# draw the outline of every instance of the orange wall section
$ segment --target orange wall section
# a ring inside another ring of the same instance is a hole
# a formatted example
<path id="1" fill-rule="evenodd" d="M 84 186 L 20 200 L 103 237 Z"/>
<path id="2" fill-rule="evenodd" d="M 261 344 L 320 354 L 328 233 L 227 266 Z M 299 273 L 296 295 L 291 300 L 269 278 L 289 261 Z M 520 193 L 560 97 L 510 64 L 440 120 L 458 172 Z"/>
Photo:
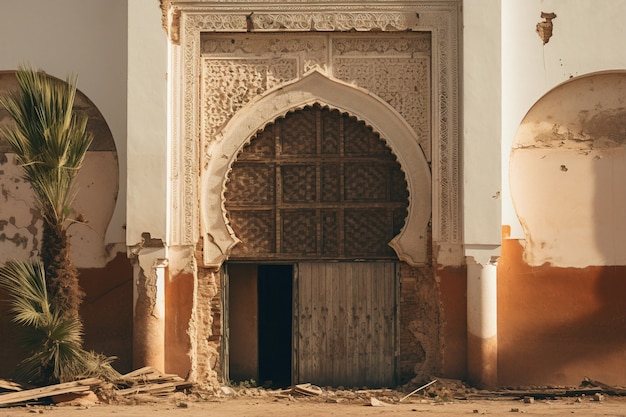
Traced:
<path id="1" fill-rule="evenodd" d="M 463 380 L 467 378 L 467 313 L 466 290 L 467 286 L 466 267 L 448 267 L 437 270 L 441 297 L 444 342 L 442 360 L 442 372 L 444 377 Z"/>
<path id="2" fill-rule="evenodd" d="M 165 287 L 165 372 L 172 373 L 185 377 L 191 371 L 191 360 L 189 355 L 191 347 L 188 331 L 193 307 L 194 278 L 192 273 L 182 273 L 171 276 L 168 271 Z"/>
<path id="3" fill-rule="evenodd" d="M 523 261 L 523 246 L 518 240 L 504 239 L 498 269 L 498 376 L 499 386 L 556 385 L 577 385 L 586 377 L 617 385 L 626 385 L 626 273 L 626 266 L 613 266 L 577 268 L 558 268 L 547 265 L 532 267 Z"/>
<path id="4" fill-rule="evenodd" d="M 85 330 L 84 343 L 84 348 L 109 356 L 118 357 L 111 365 L 119 372 L 124 373 L 132 371 L 133 287 L 133 271 L 130 262 L 125 253 L 118 253 L 115 258 L 103 268 L 81 269 L 79 273 L 80 284 L 86 294 L 80 311 Z"/>
<path id="5" fill-rule="evenodd" d="M 84 347 L 89 350 L 118 358 L 112 364 L 115 369 L 123 373 L 132 371 L 132 301 L 133 291 L 132 266 L 124 253 L 120 253 L 103 268 L 79 269 L 80 284 L 86 295 L 81 306 L 80 314 L 84 325 Z M 0 378 L 11 378 L 16 366 L 24 357 L 23 348 L 19 341 L 23 334 L 22 328 L 11 323 L 10 302 L 4 293 L 0 291 L 0 368 Z"/>
<path id="6" fill-rule="evenodd" d="M 132 331 L 133 309 L 132 266 L 124 253 L 120 253 L 103 268 L 79 269 L 80 284 L 86 295 L 80 311 L 84 326 L 84 347 L 97 353 L 118 357 L 111 365 L 121 373 L 132 371 Z M 16 366 L 24 357 L 23 348 L 19 341 L 23 334 L 22 328 L 11 323 L 10 302 L 0 290 L 0 359 L 0 378 L 11 378 Z"/>

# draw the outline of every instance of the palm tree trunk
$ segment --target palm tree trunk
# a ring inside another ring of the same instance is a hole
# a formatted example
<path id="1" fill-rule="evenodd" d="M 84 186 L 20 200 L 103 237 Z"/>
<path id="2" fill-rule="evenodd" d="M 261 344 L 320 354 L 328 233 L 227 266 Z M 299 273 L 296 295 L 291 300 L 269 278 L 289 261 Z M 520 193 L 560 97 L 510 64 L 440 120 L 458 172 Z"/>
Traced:
<path id="1" fill-rule="evenodd" d="M 51 309 L 59 313 L 64 317 L 79 319 L 79 307 L 84 297 L 84 293 L 80 287 L 78 279 L 78 271 L 71 259 L 70 254 L 70 241 L 66 230 L 63 226 L 50 223 L 44 220 L 43 235 L 41 258 L 45 266 L 46 278 L 46 284 L 50 299 Z"/>

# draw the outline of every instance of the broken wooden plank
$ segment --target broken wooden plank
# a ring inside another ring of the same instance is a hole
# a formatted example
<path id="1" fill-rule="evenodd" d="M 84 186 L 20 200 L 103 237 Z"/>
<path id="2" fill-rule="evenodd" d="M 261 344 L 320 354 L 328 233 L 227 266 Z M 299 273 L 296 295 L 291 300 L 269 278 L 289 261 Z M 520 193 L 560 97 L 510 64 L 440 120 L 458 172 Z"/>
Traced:
<path id="1" fill-rule="evenodd" d="M 617 387 L 606 384 L 602 382 L 585 377 L 583 383 L 595 386 L 601 388 L 606 393 L 612 395 L 616 395 L 621 396 L 626 395 L 626 388 Z"/>
<path id="2" fill-rule="evenodd" d="M 602 388 L 598 387 L 591 387 L 589 388 L 588 388 L 567 389 L 565 395 L 568 396 L 572 396 L 593 395 L 597 393 L 604 392 L 605 392 Z"/>
<path id="3" fill-rule="evenodd" d="M 307 384 L 298 384 L 293 387 L 292 392 L 294 393 L 298 393 L 303 395 L 312 396 L 318 396 L 322 394 L 322 389 L 309 383 L 305 383 Z"/>
<path id="4" fill-rule="evenodd" d="M 118 385 L 134 386 L 143 383 L 153 383 L 176 382 L 181 382 L 185 379 L 175 374 L 166 374 L 161 372 L 155 368 L 147 366 L 133 371 L 123 375 L 114 382 Z"/>
<path id="5" fill-rule="evenodd" d="M 122 375 L 122 378 L 133 378 L 144 377 L 148 375 L 162 377 L 164 374 L 160 371 L 153 367 L 147 366 L 145 367 L 139 368 L 130 372 L 126 374 Z"/>
<path id="6" fill-rule="evenodd" d="M 435 379 L 430 382 L 426 384 L 419 387 L 403 397 L 398 401 L 401 402 L 410 396 L 416 393 L 421 390 L 426 388 L 437 382 L 437 379 Z"/>
<path id="7" fill-rule="evenodd" d="M 0 379 L 0 389 L 6 390 L 9 391 L 22 391 L 23 389 L 20 384 L 16 383 L 15 382 L 3 379 Z"/>
<path id="8" fill-rule="evenodd" d="M 166 389 L 170 391 L 174 391 L 176 387 L 170 382 L 165 383 L 149 384 L 139 385 L 128 388 L 114 391 L 116 394 L 121 395 L 135 394 L 144 393 L 149 393 L 153 392 L 162 391 Z"/>
<path id="9" fill-rule="evenodd" d="M 44 398 L 64 393 L 79 392 L 89 390 L 94 386 L 100 385 L 103 381 L 97 378 L 89 378 L 87 379 L 58 384 L 22 391 L 0 394 L 0 405 L 12 404 L 26 401 Z"/>
<path id="10" fill-rule="evenodd" d="M 143 377 L 156 378 L 180 378 L 182 379 L 179 375 L 175 374 L 168 374 L 160 371 L 154 367 L 146 366 L 147 367 L 140 368 L 123 375 L 121 378 L 139 378 Z"/>

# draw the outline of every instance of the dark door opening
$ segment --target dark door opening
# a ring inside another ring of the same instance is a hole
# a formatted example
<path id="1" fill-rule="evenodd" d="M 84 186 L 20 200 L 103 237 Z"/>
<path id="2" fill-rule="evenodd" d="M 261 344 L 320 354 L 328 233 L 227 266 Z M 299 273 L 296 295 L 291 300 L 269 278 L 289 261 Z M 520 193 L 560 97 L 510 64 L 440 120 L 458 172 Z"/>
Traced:
<path id="1" fill-rule="evenodd" d="M 259 320 L 258 331 L 259 353 L 259 378 L 262 385 L 274 388 L 291 386 L 292 362 L 292 305 L 293 269 L 292 265 L 259 265 L 258 270 L 258 302 Z"/>
<path id="2" fill-rule="evenodd" d="M 228 264 L 228 360 L 229 378 L 235 383 L 254 380 L 258 385 L 274 388 L 288 387 L 292 382 L 292 375 L 293 269 L 293 265 Z"/>

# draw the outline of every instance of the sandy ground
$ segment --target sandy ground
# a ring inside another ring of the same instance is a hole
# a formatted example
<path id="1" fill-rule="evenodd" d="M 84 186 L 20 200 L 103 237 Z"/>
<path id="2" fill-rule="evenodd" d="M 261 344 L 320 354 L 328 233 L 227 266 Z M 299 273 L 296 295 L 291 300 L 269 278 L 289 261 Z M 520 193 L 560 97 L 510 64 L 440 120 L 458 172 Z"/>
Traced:
<path id="1" fill-rule="evenodd" d="M 248 396 L 228 397 L 194 398 L 183 396 L 173 396 L 163 399 L 157 399 L 148 397 L 133 400 L 136 404 L 118 404 L 86 403 L 82 405 L 46 405 L 0 408 L 0 417 L 15 417 L 39 414 L 55 417 L 150 417 L 154 416 L 175 417 L 199 417 L 216 416 L 235 417 L 296 416 L 301 417 L 354 416 L 454 416 L 473 415 L 514 416 L 521 413 L 527 416 L 561 416 L 574 415 L 589 417 L 603 416 L 626 417 L 626 397 L 606 397 L 601 401 L 595 401 L 591 398 L 561 398 L 549 400 L 538 400 L 531 403 L 510 399 L 435 401 L 422 397 L 412 397 L 402 402 L 389 403 L 373 406 L 371 400 L 349 400 L 322 398 L 300 398 L 288 397 L 280 398 L 269 396 L 254 398 Z"/>

